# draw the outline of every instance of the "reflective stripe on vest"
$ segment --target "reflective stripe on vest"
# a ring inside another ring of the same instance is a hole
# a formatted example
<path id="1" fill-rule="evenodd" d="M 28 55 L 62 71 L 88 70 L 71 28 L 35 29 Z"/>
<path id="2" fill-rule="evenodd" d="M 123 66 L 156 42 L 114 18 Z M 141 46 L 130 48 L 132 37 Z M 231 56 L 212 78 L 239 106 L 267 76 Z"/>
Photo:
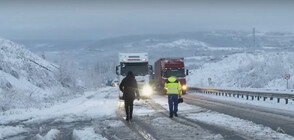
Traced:
<path id="1" fill-rule="evenodd" d="M 181 88 L 182 87 L 178 85 L 180 85 L 180 83 L 166 83 L 165 86 L 167 89 L 167 94 L 180 94 Z"/>

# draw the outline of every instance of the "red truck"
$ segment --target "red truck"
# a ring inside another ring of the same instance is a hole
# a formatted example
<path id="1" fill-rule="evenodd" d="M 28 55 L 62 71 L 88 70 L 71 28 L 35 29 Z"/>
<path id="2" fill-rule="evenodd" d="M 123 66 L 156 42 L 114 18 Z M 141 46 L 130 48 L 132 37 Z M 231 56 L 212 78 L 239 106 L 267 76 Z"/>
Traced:
<path id="1" fill-rule="evenodd" d="M 182 93 L 185 94 L 187 89 L 185 76 L 188 75 L 188 70 L 185 70 L 184 59 L 185 58 L 161 58 L 155 62 L 154 67 L 154 80 L 156 89 L 162 94 L 166 94 L 166 89 L 165 91 L 164 86 L 165 82 L 167 82 L 168 77 L 173 76 L 175 76 L 182 86 Z"/>

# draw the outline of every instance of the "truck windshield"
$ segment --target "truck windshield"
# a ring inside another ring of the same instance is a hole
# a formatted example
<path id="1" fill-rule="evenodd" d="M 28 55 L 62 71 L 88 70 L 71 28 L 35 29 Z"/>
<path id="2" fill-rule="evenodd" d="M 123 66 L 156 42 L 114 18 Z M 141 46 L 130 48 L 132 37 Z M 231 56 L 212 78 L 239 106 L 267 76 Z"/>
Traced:
<path id="1" fill-rule="evenodd" d="M 185 77 L 185 70 L 183 69 L 167 69 L 164 73 L 164 77 L 168 78 L 168 77 L 172 76 L 179 77 Z"/>
<path id="2" fill-rule="evenodd" d="M 126 76 L 128 72 L 128 71 L 132 71 L 133 72 L 135 76 L 142 76 L 147 75 L 149 71 L 148 70 L 148 63 L 146 62 L 142 63 L 121 63 L 121 75 Z"/>

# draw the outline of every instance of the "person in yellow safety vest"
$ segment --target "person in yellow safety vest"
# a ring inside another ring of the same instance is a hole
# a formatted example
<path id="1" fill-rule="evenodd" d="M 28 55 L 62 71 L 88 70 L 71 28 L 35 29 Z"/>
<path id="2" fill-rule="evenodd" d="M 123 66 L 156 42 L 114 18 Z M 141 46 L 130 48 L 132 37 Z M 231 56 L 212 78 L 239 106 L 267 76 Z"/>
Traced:
<path id="1" fill-rule="evenodd" d="M 172 76 L 170 77 L 169 77 L 167 82 L 165 84 L 165 89 L 167 90 L 168 100 L 170 116 L 168 117 L 173 118 L 173 116 L 174 114 L 176 118 L 178 115 L 177 116 L 178 106 L 178 98 L 181 97 L 182 93 L 181 83 L 175 78 L 177 77 Z"/>

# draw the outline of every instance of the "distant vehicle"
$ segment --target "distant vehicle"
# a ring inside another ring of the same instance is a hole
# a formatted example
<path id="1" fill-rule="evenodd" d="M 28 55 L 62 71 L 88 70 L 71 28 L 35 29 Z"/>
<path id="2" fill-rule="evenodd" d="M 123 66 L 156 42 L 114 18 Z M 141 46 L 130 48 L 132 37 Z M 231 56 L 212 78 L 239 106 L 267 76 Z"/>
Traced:
<path id="1" fill-rule="evenodd" d="M 181 83 L 182 89 L 183 94 L 186 94 L 187 88 L 186 84 L 186 80 L 185 76 L 188 75 L 188 70 L 185 70 L 184 59 L 185 58 L 161 58 L 155 62 L 154 66 L 155 68 L 154 72 L 154 77 L 155 85 L 158 91 L 162 94 L 166 94 L 166 89 L 165 91 L 164 86 L 165 82 L 167 82 L 168 77 L 173 76 L 175 76 L 180 83 Z"/>
<path id="2" fill-rule="evenodd" d="M 148 53 L 119 53 L 119 61 L 120 65 L 116 66 L 116 72 L 118 81 L 118 85 L 120 84 L 123 78 L 127 75 L 128 71 L 132 71 L 133 72 L 138 83 L 138 86 L 140 94 L 141 97 L 145 97 L 149 98 L 152 94 L 152 89 L 150 86 L 150 81 L 152 72 L 153 74 L 152 67 L 152 66 L 148 64 Z M 120 90 L 119 98 L 122 99 L 122 93 Z"/>
<path id="3" fill-rule="evenodd" d="M 114 87 L 118 87 L 118 83 L 119 83 L 116 77 L 112 82 L 112 86 Z"/>

